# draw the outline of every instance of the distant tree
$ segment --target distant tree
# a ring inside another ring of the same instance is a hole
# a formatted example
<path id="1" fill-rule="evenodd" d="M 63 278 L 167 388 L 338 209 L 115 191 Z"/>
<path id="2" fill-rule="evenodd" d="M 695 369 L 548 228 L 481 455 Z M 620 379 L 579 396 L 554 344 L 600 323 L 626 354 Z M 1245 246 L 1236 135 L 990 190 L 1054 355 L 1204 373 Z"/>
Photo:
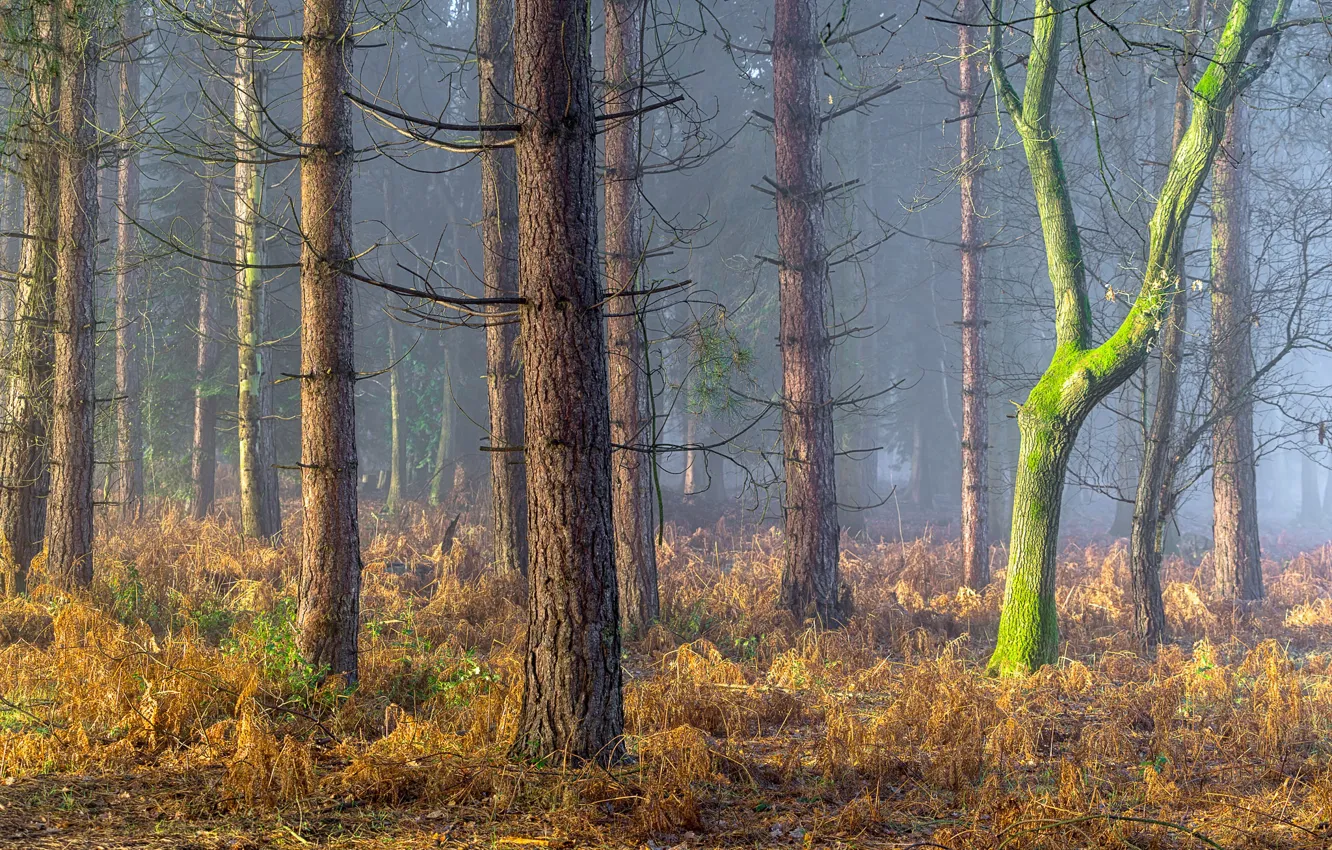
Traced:
<path id="1" fill-rule="evenodd" d="M 121 149 L 118 169 L 116 277 L 116 343 L 115 366 L 116 396 L 116 495 L 122 519 L 132 521 L 139 517 L 143 507 L 144 483 L 138 308 L 139 261 L 137 248 L 140 186 L 139 145 L 140 74 L 138 60 L 140 49 L 141 11 L 139 0 L 129 0 L 122 11 L 118 98 L 120 123 L 118 142 Z"/>
<path id="2" fill-rule="evenodd" d="M 212 261 L 216 226 L 216 179 L 209 169 L 203 176 L 202 221 L 199 232 L 199 254 L 206 259 L 199 263 L 198 284 L 197 344 L 195 377 L 194 426 L 191 456 L 191 515 L 196 519 L 204 519 L 214 503 L 217 460 L 217 433 L 218 399 L 214 384 L 218 365 L 218 318 L 216 285 Z"/>

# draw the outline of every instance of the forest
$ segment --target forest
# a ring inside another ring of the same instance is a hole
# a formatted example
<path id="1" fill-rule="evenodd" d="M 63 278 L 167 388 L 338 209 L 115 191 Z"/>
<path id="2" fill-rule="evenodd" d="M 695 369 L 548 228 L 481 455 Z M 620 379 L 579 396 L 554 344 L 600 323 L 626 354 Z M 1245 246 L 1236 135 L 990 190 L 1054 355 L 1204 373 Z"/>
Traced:
<path id="1" fill-rule="evenodd" d="M 1321 0 L 970 0 L 883 3 L 753 0 L 0 0 L 0 847 L 219 850 L 270 848 L 925 848 L 973 850 L 1332 848 L 1332 14 Z"/>

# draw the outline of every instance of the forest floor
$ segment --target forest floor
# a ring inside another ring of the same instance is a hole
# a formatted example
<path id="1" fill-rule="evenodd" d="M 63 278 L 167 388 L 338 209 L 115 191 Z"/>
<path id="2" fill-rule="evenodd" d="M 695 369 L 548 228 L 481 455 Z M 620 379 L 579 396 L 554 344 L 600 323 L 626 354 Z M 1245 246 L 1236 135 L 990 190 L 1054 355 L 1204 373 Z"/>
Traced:
<path id="1" fill-rule="evenodd" d="M 506 759 L 516 717 L 525 608 L 517 585 L 486 574 L 486 530 L 465 524 L 448 554 L 438 551 L 444 515 L 412 508 L 367 525 L 360 688 L 317 683 L 301 664 L 292 638 L 296 548 L 246 546 L 228 521 L 194 523 L 168 516 L 134 527 L 100 528 L 95 585 L 88 597 L 67 601 L 38 584 L 29 599 L 0 601 L 0 846 L 31 848 L 652 848 L 1146 848 L 1151 847 L 1328 848 L 1332 840 L 1332 548 L 1301 552 L 1276 540 L 1265 568 L 1269 599 L 1241 609 L 1212 598 L 1209 557 L 1169 562 L 1165 595 L 1174 642 L 1151 661 L 1134 652 L 1128 629 L 1126 556 L 1121 545 L 1067 548 L 1058 575 L 1063 660 L 1027 680 L 987 679 L 982 665 L 994 637 L 1003 575 L 981 596 L 959 588 L 957 546 L 939 542 L 845 543 L 844 570 L 855 594 L 856 616 L 838 632 L 811 631 L 774 609 L 781 541 L 774 532 L 667 529 L 661 552 L 663 623 L 626 646 L 627 747 L 634 757 L 611 769 L 560 770 Z"/>

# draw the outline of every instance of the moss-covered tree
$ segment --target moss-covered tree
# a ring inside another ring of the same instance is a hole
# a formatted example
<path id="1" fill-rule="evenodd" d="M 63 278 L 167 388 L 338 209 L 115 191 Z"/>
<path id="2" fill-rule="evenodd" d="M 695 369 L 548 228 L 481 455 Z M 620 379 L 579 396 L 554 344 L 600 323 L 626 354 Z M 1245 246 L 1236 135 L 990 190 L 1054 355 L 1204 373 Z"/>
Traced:
<path id="1" fill-rule="evenodd" d="M 1069 457 L 1081 425 L 1092 409 L 1142 365 L 1181 283 L 1178 269 L 1185 229 L 1224 132 L 1227 109 L 1237 94 L 1265 68 L 1277 39 L 1259 28 L 1261 0 L 1234 0 L 1206 70 L 1191 92 L 1192 118 L 1169 163 L 1149 227 L 1148 250 L 1141 290 L 1120 326 L 1104 342 L 1095 345 L 1079 233 L 1052 117 L 1061 48 L 1063 19 L 1068 7 L 1063 0 L 1035 0 L 1031 41 L 1023 93 L 1019 94 L 1007 73 L 1002 41 L 1003 6 L 995 3 L 990 33 L 990 67 L 998 94 L 1021 139 L 1028 164 L 1043 234 L 1055 310 L 1055 350 L 1048 366 L 1018 411 L 1020 442 L 1006 588 L 997 644 L 989 666 L 992 673 L 1020 675 L 1056 659 L 1058 639 L 1054 585 L 1062 490 Z M 1262 35 L 1268 36 L 1263 53 L 1250 63 L 1249 52 Z M 1284 19 L 1288 0 L 1278 0 L 1274 20 Z"/>

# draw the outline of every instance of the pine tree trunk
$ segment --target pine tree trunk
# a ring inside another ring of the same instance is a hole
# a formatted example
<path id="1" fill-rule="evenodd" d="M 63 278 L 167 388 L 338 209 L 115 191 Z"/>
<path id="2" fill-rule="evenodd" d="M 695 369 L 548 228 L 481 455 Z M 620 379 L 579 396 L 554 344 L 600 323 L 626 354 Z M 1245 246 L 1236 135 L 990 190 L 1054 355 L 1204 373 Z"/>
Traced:
<path id="1" fill-rule="evenodd" d="M 816 31 L 815 6 L 812 0 L 776 0 L 772 51 L 776 162 L 780 315 L 779 340 L 783 372 L 782 434 L 785 477 L 785 547 L 779 604 L 799 619 L 814 615 L 822 624 L 836 625 L 845 618 L 838 574 L 839 540 L 834 463 L 835 459 L 831 397 L 831 344 L 824 314 L 830 297 L 827 259 L 823 239 L 823 191 L 820 151 L 821 114 L 816 90 L 821 46 Z"/>
<path id="2" fill-rule="evenodd" d="M 515 747 L 519 754 L 557 761 L 592 759 L 609 763 L 622 752 L 623 712 L 618 604 L 611 509 L 611 450 L 605 333 L 597 262 L 596 147 L 591 75 L 590 5 L 572 0 L 528 0 L 517 7 L 515 34 L 516 104 L 524 125 L 516 140 L 519 199 L 520 312 L 525 405 L 525 451 L 529 494 L 529 620 L 524 666 L 525 684 Z"/>
<path id="3" fill-rule="evenodd" d="M 80 0 L 63 0 L 66 20 L 61 39 L 63 49 L 59 114 L 60 135 L 59 228 L 55 290 L 54 360 L 50 498 L 47 505 L 46 570 L 56 585 L 63 588 L 86 587 L 92 579 L 93 506 L 94 306 L 98 194 L 96 100 L 99 35 L 95 28 L 83 31 L 71 23 L 88 14 Z"/>
<path id="4" fill-rule="evenodd" d="M 52 326 L 58 231 L 58 184 L 60 164 L 53 136 L 57 119 L 58 91 L 55 75 L 43 72 L 57 47 L 58 29 L 52 7 L 39 4 L 35 9 L 33 64 L 18 160 L 23 187 L 22 231 L 29 236 L 20 244 L 13 330 L 7 353 L 12 370 L 8 391 L 8 403 L 0 440 L 0 554 L 7 577 L 6 591 L 13 594 L 26 593 L 29 564 L 41 547 L 46 525 L 46 501 L 50 484 L 48 433 L 52 399 L 53 340 Z"/>
<path id="5" fill-rule="evenodd" d="M 395 322 L 390 318 L 388 322 L 389 361 L 391 365 L 389 376 L 390 386 L 390 462 L 388 491 L 385 504 L 385 511 L 391 513 L 398 510 L 402 497 L 403 461 L 403 449 L 401 429 L 400 382 L 397 365 L 398 353 L 396 342 Z"/>
<path id="6" fill-rule="evenodd" d="M 119 74 L 120 143 L 123 147 L 118 172 L 116 283 L 116 357 L 115 361 L 117 445 L 116 458 L 118 487 L 117 494 L 122 521 L 135 521 L 141 516 L 144 495 L 143 452 L 138 353 L 138 259 L 136 252 L 140 177 L 136 135 L 139 124 L 135 116 L 139 103 L 139 68 L 133 53 L 139 49 L 132 42 L 140 32 L 140 5 L 130 1 L 125 7 L 121 36 L 128 46 L 121 50 Z"/>
<path id="7" fill-rule="evenodd" d="M 442 392 L 439 434 L 429 496 L 429 505 L 438 507 L 442 502 L 445 483 L 445 468 L 452 456 L 452 428 L 454 416 L 454 400 L 452 396 L 450 384 L 450 363 L 451 359 L 449 350 L 446 345 L 442 351 L 443 388 Z M 526 528 L 522 536 L 526 539 Z"/>
<path id="8" fill-rule="evenodd" d="M 487 322 L 486 342 L 490 435 L 490 451 L 494 564 L 500 574 L 526 574 L 528 559 L 527 485 L 521 450 L 524 414 L 522 366 L 518 324 L 509 318 Z M 483 272 L 485 296 L 495 298 L 516 298 L 518 291 L 518 205 L 515 157 L 512 147 L 486 149 L 481 155 Z M 514 0 L 477 0 L 477 48 L 480 88 L 480 122 L 505 123 L 513 121 L 514 59 L 512 40 L 514 21 Z M 485 133 L 483 140 L 498 141 L 499 134 Z M 501 306 L 496 312 L 512 311 L 510 306 Z"/>
<path id="9" fill-rule="evenodd" d="M 240 507 L 242 534 L 255 539 L 272 540 L 280 533 L 280 514 L 275 509 L 274 474 L 266 406 L 268 396 L 265 357 L 265 298 L 261 222 L 264 173 L 257 161 L 263 156 L 257 144 L 262 137 L 261 80 L 255 57 L 257 43 L 243 39 L 236 47 L 235 86 L 235 146 L 237 157 L 234 172 L 238 370 L 237 418 L 238 422 Z M 238 27 L 240 32 L 251 33 L 257 25 L 253 0 L 240 0 Z"/>
<path id="10" fill-rule="evenodd" d="M 205 260 L 199 264 L 198 339 L 196 359 L 194 418 L 194 431 L 191 459 L 191 477 L 192 483 L 191 514 L 194 519 L 202 520 L 210 513 L 215 494 L 218 397 L 214 385 L 218 358 L 216 297 L 212 263 Z M 199 254 L 212 258 L 214 247 L 214 179 L 209 173 L 203 180 L 203 204 Z"/>
<path id="11" fill-rule="evenodd" d="M 1213 182 L 1212 227 L 1212 361 L 1211 365 L 1212 403 L 1217 416 L 1213 429 L 1214 565 L 1219 592 L 1233 600 L 1256 600 L 1264 597 L 1257 515 L 1256 465 L 1253 430 L 1252 366 L 1252 286 L 1246 253 L 1247 217 L 1244 189 L 1244 154 L 1248 123 L 1241 104 L 1232 108 L 1221 153 L 1217 158 Z"/>
<path id="12" fill-rule="evenodd" d="M 977 83 L 979 59 L 973 39 L 974 0 L 963 0 L 957 13 L 965 23 L 959 26 L 960 191 L 961 205 L 962 367 L 962 497 L 961 528 L 964 580 L 969 588 L 980 590 L 989 584 L 988 499 L 987 467 L 988 423 L 984 345 L 984 306 L 981 267 L 983 240 L 979 210 L 983 153 L 977 147 L 976 121 L 982 98 Z"/>
<path id="13" fill-rule="evenodd" d="M 619 586 L 621 625 L 627 635 L 642 635 L 660 613 L 653 525 L 650 454 L 646 451 L 654 441 L 649 405 L 644 297 L 627 294 L 647 287 L 639 196 L 643 185 L 640 166 L 641 118 L 635 117 L 610 122 L 605 129 L 605 241 L 607 290 L 615 296 L 608 300 L 611 316 L 608 320 L 611 441 L 619 447 L 612 456 L 615 557 Z M 610 113 L 632 113 L 641 107 L 641 0 L 606 0 L 606 94 L 604 110 Z"/>
<path id="14" fill-rule="evenodd" d="M 307 664 L 353 683 L 357 677 L 359 601 L 362 565 L 358 525 L 353 298 L 348 272 L 352 264 L 352 179 L 354 151 L 350 105 L 343 92 L 349 89 L 353 50 L 350 0 L 304 0 L 302 160 L 301 171 L 301 224 L 304 235 L 301 256 L 301 459 L 304 514 L 298 609 L 299 645 Z"/>

